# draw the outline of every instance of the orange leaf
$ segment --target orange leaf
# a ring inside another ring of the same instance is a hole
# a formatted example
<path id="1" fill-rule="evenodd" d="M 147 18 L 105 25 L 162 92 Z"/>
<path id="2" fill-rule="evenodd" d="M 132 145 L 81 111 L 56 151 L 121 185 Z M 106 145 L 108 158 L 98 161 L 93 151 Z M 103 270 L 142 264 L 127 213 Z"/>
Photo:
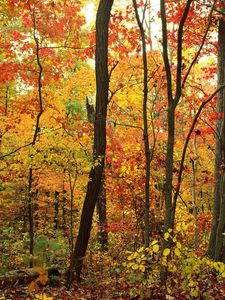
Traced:
<path id="1" fill-rule="evenodd" d="M 29 284 L 28 289 L 29 293 L 37 293 L 39 289 L 39 288 L 38 284 L 34 281 L 33 281 Z"/>

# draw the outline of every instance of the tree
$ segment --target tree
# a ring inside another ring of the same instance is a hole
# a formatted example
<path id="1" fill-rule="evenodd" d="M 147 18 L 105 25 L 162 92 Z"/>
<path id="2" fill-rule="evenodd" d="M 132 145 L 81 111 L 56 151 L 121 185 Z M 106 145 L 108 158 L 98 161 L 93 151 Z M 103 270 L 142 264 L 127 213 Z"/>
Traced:
<path id="1" fill-rule="evenodd" d="M 143 20 L 140 19 L 138 12 L 137 4 L 136 0 L 133 0 L 133 4 L 134 6 L 136 19 L 138 24 L 141 36 L 142 48 L 143 71 L 144 75 L 143 76 L 143 83 L 144 87 L 143 92 L 143 134 L 145 154 L 145 207 L 144 220 L 145 228 L 144 235 L 145 247 L 149 247 L 149 238 L 150 228 L 149 215 L 150 205 L 149 201 L 150 195 L 150 171 L 151 155 L 149 143 L 148 120 L 147 106 L 148 100 L 148 65 L 147 61 L 146 42 L 145 32 L 143 24 L 144 18 L 145 20 L 145 16 L 143 13 Z M 145 10 L 147 8 L 144 8 L 144 12 Z"/>
<path id="2" fill-rule="evenodd" d="M 108 27 L 110 19 L 110 14 L 113 3 L 113 0 L 101 0 L 98 8 L 96 20 L 96 51 L 95 56 L 96 64 L 95 62 L 96 70 L 96 87 L 97 91 L 96 96 L 96 107 L 94 129 L 93 165 L 90 172 L 86 195 L 83 206 L 78 236 L 76 242 L 68 273 L 68 284 L 71 284 L 74 276 L 74 272 L 76 272 L 76 277 L 78 281 L 80 278 L 82 267 L 82 260 L 85 255 L 87 248 L 91 230 L 94 210 L 100 191 L 104 166 L 106 146 L 106 124 L 108 100 L 109 79 L 108 68 Z"/>
<path id="3" fill-rule="evenodd" d="M 166 164 L 165 196 L 165 207 L 164 230 L 164 234 L 171 228 L 173 231 L 174 225 L 177 199 L 179 194 L 182 178 L 183 166 L 187 148 L 192 133 L 203 108 L 208 102 L 212 100 L 219 90 L 223 88 L 221 85 L 214 93 L 201 103 L 193 119 L 192 124 L 185 140 L 179 172 L 177 186 L 176 184 L 174 196 L 173 193 L 173 178 L 174 156 L 175 134 L 176 123 L 175 112 L 184 91 L 185 85 L 194 65 L 197 61 L 204 45 L 210 27 L 213 10 L 216 0 L 214 3 L 210 11 L 206 28 L 203 33 L 203 37 L 198 50 L 195 55 L 189 66 L 187 71 L 183 61 L 184 39 L 184 26 L 186 21 L 194 12 L 191 6 L 193 1 L 189 0 L 183 3 L 183 12 L 180 19 L 179 16 L 179 23 L 177 33 L 177 44 L 176 48 L 177 54 L 176 59 L 177 61 L 175 75 L 173 76 L 173 70 L 171 66 L 171 62 L 169 61 L 168 48 L 167 18 L 166 11 L 165 1 L 161 0 L 160 3 L 160 7 L 162 23 L 162 36 L 163 58 L 165 67 L 167 87 L 167 93 L 168 109 L 167 114 L 168 136 L 167 141 Z M 166 279 L 166 271 L 164 267 L 162 267 L 161 274 L 161 279 L 164 283 Z M 170 242 L 164 238 L 163 245 L 163 249 L 171 247 Z M 173 89 L 174 80 L 175 82 L 175 88 Z M 185 69 L 186 73 L 183 74 Z"/>
<path id="4" fill-rule="evenodd" d="M 215 162 L 215 170 L 214 174 L 215 178 L 214 195 L 213 220 L 210 238 L 208 248 L 208 255 L 216 260 L 224 260 L 223 249 L 223 234 L 225 227 L 225 198 L 224 200 L 225 182 L 224 168 L 225 158 L 225 143 L 224 139 L 225 131 L 224 118 L 225 114 L 225 90 L 221 90 L 218 95 L 217 109 L 218 117 L 216 123 L 216 139 Z M 218 30 L 218 86 L 224 85 L 225 81 L 225 21 L 222 17 L 219 19 Z M 223 6 L 225 1 L 220 1 Z"/>

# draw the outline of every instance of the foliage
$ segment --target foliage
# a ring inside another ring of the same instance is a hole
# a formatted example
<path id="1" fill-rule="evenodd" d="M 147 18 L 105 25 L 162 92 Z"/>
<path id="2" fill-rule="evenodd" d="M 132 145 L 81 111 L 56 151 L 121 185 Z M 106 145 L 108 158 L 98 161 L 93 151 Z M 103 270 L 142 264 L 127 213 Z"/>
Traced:
<path id="1" fill-rule="evenodd" d="M 164 232 L 166 159 L 168 128 L 167 107 L 167 78 L 161 52 L 162 40 L 158 28 L 162 17 L 154 3 L 137 1 L 140 14 L 145 12 L 144 24 L 147 47 L 148 69 L 148 113 L 151 160 L 150 199 L 150 246 L 144 249 L 145 181 L 145 156 L 142 113 L 143 77 L 140 37 L 132 4 L 122 0 L 114 4 L 109 29 L 109 108 L 107 118 L 107 145 L 105 161 L 105 183 L 107 206 L 107 220 L 104 229 L 108 236 L 108 252 L 102 252 L 97 236 L 99 228 L 99 217 L 97 211 L 94 216 L 91 236 L 87 254 L 84 259 L 83 282 L 79 284 L 74 283 L 72 294 L 65 289 L 65 276 L 57 287 L 49 286 L 48 267 L 56 266 L 63 274 L 67 270 L 78 233 L 80 217 L 88 180 L 88 174 L 93 164 L 92 155 L 94 134 L 93 124 L 88 121 L 86 103 L 87 98 L 95 108 L 94 100 L 96 95 L 94 62 L 95 40 L 94 22 L 85 15 L 86 8 L 94 3 L 96 9 L 97 1 L 82 0 L 26 1 L 1 0 L 0 17 L 0 209 L 0 276 L 4 276 L 13 269 L 26 269 L 32 264 L 40 276 L 28 286 L 6 288 L 0 299 L 20 299 L 23 290 L 24 298 L 45 299 L 89 298 L 104 299 L 166 299 L 222 299 L 224 290 L 225 267 L 223 262 L 213 262 L 205 256 L 208 243 L 213 211 L 212 205 L 214 180 L 215 124 L 224 117 L 216 111 L 218 96 L 214 97 L 204 108 L 191 134 L 183 166 L 181 162 L 182 152 L 190 127 L 200 106 L 215 91 L 217 70 L 216 61 L 217 42 L 215 38 L 221 7 L 216 1 L 217 10 L 213 11 L 213 19 L 203 48 L 183 87 L 180 101 L 175 110 L 176 122 L 172 177 L 172 194 L 179 190 L 173 231 Z M 213 1 L 208 0 L 203 2 L 193 0 L 184 27 L 182 42 L 182 81 L 188 71 L 191 63 L 199 49 L 208 25 L 208 18 Z M 179 24 L 187 1 L 166 1 L 167 31 L 173 90 L 175 92 L 178 66 L 177 47 Z M 167 269 L 169 275 L 165 286 L 161 286 L 160 270 Z M 30 222 L 33 221 L 34 237 L 33 254 L 30 249 Z M 29 192 L 29 175 L 32 168 L 33 176 Z M 182 174 L 180 183 L 178 175 L 181 167 Z M 36 143 L 32 142 L 37 128 Z M 102 157 L 95 161 L 98 166 Z M 28 204 L 31 199 L 31 212 Z M 163 251 L 163 243 L 167 244 Z"/>

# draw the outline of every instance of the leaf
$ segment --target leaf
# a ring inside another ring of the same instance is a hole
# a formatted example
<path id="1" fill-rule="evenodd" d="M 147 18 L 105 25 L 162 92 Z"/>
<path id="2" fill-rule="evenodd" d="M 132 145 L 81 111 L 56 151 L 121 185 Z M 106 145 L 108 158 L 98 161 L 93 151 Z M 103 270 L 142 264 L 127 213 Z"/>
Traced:
<path id="1" fill-rule="evenodd" d="M 176 247 L 179 249 L 181 249 L 181 243 L 179 242 L 177 242 Z"/>
<path id="2" fill-rule="evenodd" d="M 46 269 L 45 265 L 41 265 L 43 266 L 40 266 L 37 270 L 40 276 L 41 275 L 46 274 Z"/>
<path id="3" fill-rule="evenodd" d="M 45 293 L 43 294 L 37 294 L 35 295 L 35 299 L 46 300 L 53 300 L 53 297 L 48 297 Z"/>
<path id="4" fill-rule="evenodd" d="M 37 280 L 43 285 L 45 285 L 47 283 L 48 279 L 48 275 L 47 274 L 43 274 L 39 276 Z"/>
<path id="5" fill-rule="evenodd" d="M 191 280 L 188 285 L 190 287 L 195 287 L 197 284 L 195 281 Z"/>
<path id="6" fill-rule="evenodd" d="M 176 264 L 175 266 L 173 263 L 169 263 L 168 268 L 169 272 L 176 272 L 177 270 Z"/>
<path id="7" fill-rule="evenodd" d="M 49 242 L 49 248 L 53 251 L 59 250 L 61 247 L 61 245 L 55 241 L 53 240 Z"/>
<path id="8" fill-rule="evenodd" d="M 39 288 L 36 282 L 34 281 L 33 281 L 29 284 L 28 289 L 29 293 L 37 293 L 39 289 Z"/>
<path id="9" fill-rule="evenodd" d="M 152 242 L 151 243 L 152 246 L 158 243 L 158 242 L 159 241 L 155 240 Z"/>
<path id="10" fill-rule="evenodd" d="M 157 244 L 156 243 L 153 247 L 153 252 L 156 253 L 159 251 L 159 245 Z"/>
<path id="11" fill-rule="evenodd" d="M 163 254 L 163 256 L 168 256 L 170 254 L 170 250 L 171 249 L 168 248 L 164 249 Z"/>
<path id="12" fill-rule="evenodd" d="M 169 240 L 167 239 L 171 236 L 170 235 L 167 231 L 164 235 L 164 239 L 167 240 Z"/>
<path id="13" fill-rule="evenodd" d="M 133 270 L 136 270 L 140 267 L 136 264 L 133 264 L 132 267 Z"/>
<path id="14" fill-rule="evenodd" d="M 181 255 L 181 253 L 179 249 L 177 248 L 175 248 L 174 252 L 176 256 L 180 257 Z"/>
<path id="15" fill-rule="evenodd" d="M 162 257 L 162 265 L 167 266 L 167 258 L 166 257 Z"/>
<path id="16" fill-rule="evenodd" d="M 221 274 L 222 278 L 225 278 L 225 271 Z"/>
<path id="17" fill-rule="evenodd" d="M 145 266 L 144 265 L 140 265 L 139 268 L 142 272 L 145 272 Z"/>

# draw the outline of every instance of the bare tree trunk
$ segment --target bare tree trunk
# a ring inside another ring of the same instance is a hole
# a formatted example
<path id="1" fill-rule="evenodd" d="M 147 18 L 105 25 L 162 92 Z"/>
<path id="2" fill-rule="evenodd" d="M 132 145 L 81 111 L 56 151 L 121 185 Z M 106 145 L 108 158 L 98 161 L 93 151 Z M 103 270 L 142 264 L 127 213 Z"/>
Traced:
<path id="1" fill-rule="evenodd" d="M 101 185 L 99 196 L 97 202 L 96 208 L 97 208 L 98 219 L 99 231 L 97 236 L 101 251 L 107 251 L 108 249 L 108 240 L 107 223 L 106 200 L 105 178 L 105 173 L 103 170 L 103 175 Z"/>
<path id="2" fill-rule="evenodd" d="M 210 239 L 208 247 L 208 255 L 215 258 L 219 259 L 220 254 L 218 253 L 219 249 L 216 250 L 217 247 L 220 247 L 217 240 L 218 236 L 220 241 L 219 233 L 222 229 L 219 223 L 223 214 L 221 206 L 221 202 L 225 201 L 221 192 L 223 189 L 222 185 L 221 170 L 221 165 L 224 164 L 224 136 L 225 132 L 224 128 L 225 116 L 224 118 L 225 104 L 225 91 L 224 89 L 219 92 L 218 96 L 217 111 L 219 115 L 223 112 L 223 118 L 219 117 L 216 124 L 216 136 L 215 169 L 215 177 L 214 196 L 213 219 L 211 232 Z M 225 21 L 222 19 L 219 20 L 218 35 L 218 86 L 224 85 L 225 81 Z M 218 226 L 220 226 L 219 232 L 218 230 Z M 215 251 L 217 253 L 215 256 Z"/>
<path id="3" fill-rule="evenodd" d="M 144 134 L 144 138 L 145 160 L 145 205 L 144 222 L 145 226 L 144 235 L 145 247 L 149 247 L 150 237 L 150 224 L 149 220 L 150 202 L 150 172 L 151 156 L 149 143 L 148 122 L 147 106 L 148 98 L 148 70 L 147 59 L 146 46 L 145 33 L 143 25 L 143 22 L 141 22 L 138 12 L 136 0 L 133 0 L 135 12 L 136 19 L 138 24 L 141 36 L 142 48 L 143 71 L 143 83 L 144 87 L 143 92 L 143 116 Z"/>
<path id="4" fill-rule="evenodd" d="M 54 200 L 54 229 L 57 230 L 59 229 L 59 192 L 57 191 L 55 191 Z"/>
<path id="5" fill-rule="evenodd" d="M 103 171 L 103 175 L 102 177 L 100 190 L 98 200 L 97 198 L 96 206 L 98 218 L 98 226 L 99 226 L 97 235 L 97 239 L 100 245 L 100 250 L 103 251 L 107 251 L 108 249 L 108 233 L 106 229 L 107 223 L 107 201 L 106 197 L 105 180 L 105 168 Z M 94 106 L 89 100 L 87 96 L 86 98 L 86 102 L 87 116 L 88 120 L 90 123 L 94 123 L 95 117 L 95 111 Z"/>
<path id="6" fill-rule="evenodd" d="M 197 220 L 197 216 L 198 212 L 196 198 L 196 180 L 197 162 L 197 154 L 196 137 L 196 133 L 194 133 L 194 139 L 193 143 L 194 149 L 194 157 L 195 158 L 191 159 L 192 169 L 192 204 L 194 220 L 194 243 L 196 249 L 198 245 L 198 235 Z"/>
<path id="7" fill-rule="evenodd" d="M 29 229 L 29 235 L 30 241 L 29 245 L 30 251 L 30 255 L 33 255 L 34 245 L 34 225 L 33 208 L 33 196 L 32 187 L 33 175 L 33 171 L 31 167 L 29 170 L 28 187 L 28 211 Z M 30 263 L 30 267 L 33 267 L 33 261 L 31 258 Z"/>
<path id="8" fill-rule="evenodd" d="M 173 176 L 174 154 L 175 125 L 175 109 L 179 102 L 181 95 L 183 86 L 182 83 L 182 62 L 183 40 L 183 30 L 185 22 L 186 21 L 192 0 L 187 0 L 182 17 L 181 18 L 178 30 L 177 45 L 177 55 L 176 86 L 175 94 L 173 97 L 172 77 L 171 68 L 169 60 L 168 49 L 167 24 L 165 0 L 160 0 L 160 6 L 162 25 L 162 35 L 163 57 L 165 68 L 166 73 L 167 89 L 167 100 L 168 104 L 167 117 L 168 126 L 167 129 L 168 133 L 167 140 L 166 165 L 165 195 L 165 212 L 163 233 L 167 232 L 169 228 L 173 229 L 175 213 L 173 211 L 173 200 L 172 196 L 173 184 Z M 162 284 L 166 283 L 167 275 L 167 269 L 162 265 L 160 275 Z M 166 248 L 171 248 L 171 243 L 163 238 L 163 244 L 162 251 Z"/>
<path id="9" fill-rule="evenodd" d="M 70 266 L 68 272 L 68 285 L 70 286 L 73 280 L 74 274 L 75 271 L 77 280 L 81 279 L 80 278 L 82 267 L 82 259 L 84 258 L 87 248 L 91 230 L 94 210 L 99 194 L 104 166 L 106 143 L 106 123 L 108 99 L 109 78 L 108 69 L 108 27 L 110 19 L 110 14 L 113 3 L 113 0 L 100 0 L 96 20 L 96 86 L 97 90 L 96 99 L 96 110 L 94 128 L 94 138 L 93 161 L 93 165 L 90 172 L 86 195 L 83 206 L 79 230 Z"/>
<path id="10" fill-rule="evenodd" d="M 30 12 L 33 25 L 33 38 L 35 43 L 36 61 L 38 69 L 37 87 L 37 91 L 39 103 L 39 111 L 36 117 L 36 122 L 35 127 L 32 144 L 34 146 L 36 143 L 38 135 L 40 131 L 40 119 L 43 112 L 42 86 L 42 78 L 43 68 L 41 63 L 40 54 L 40 44 L 39 39 L 36 32 L 36 23 L 35 12 L 34 8 L 33 10 L 28 0 L 28 4 Z M 30 254 L 33 255 L 34 241 L 34 226 L 33 205 L 33 199 L 34 195 L 33 190 L 33 172 L 32 165 L 29 169 L 28 191 L 28 207 L 29 223 L 30 245 Z M 32 266 L 32 261 L 31 259 L 30 266 Z"/>

